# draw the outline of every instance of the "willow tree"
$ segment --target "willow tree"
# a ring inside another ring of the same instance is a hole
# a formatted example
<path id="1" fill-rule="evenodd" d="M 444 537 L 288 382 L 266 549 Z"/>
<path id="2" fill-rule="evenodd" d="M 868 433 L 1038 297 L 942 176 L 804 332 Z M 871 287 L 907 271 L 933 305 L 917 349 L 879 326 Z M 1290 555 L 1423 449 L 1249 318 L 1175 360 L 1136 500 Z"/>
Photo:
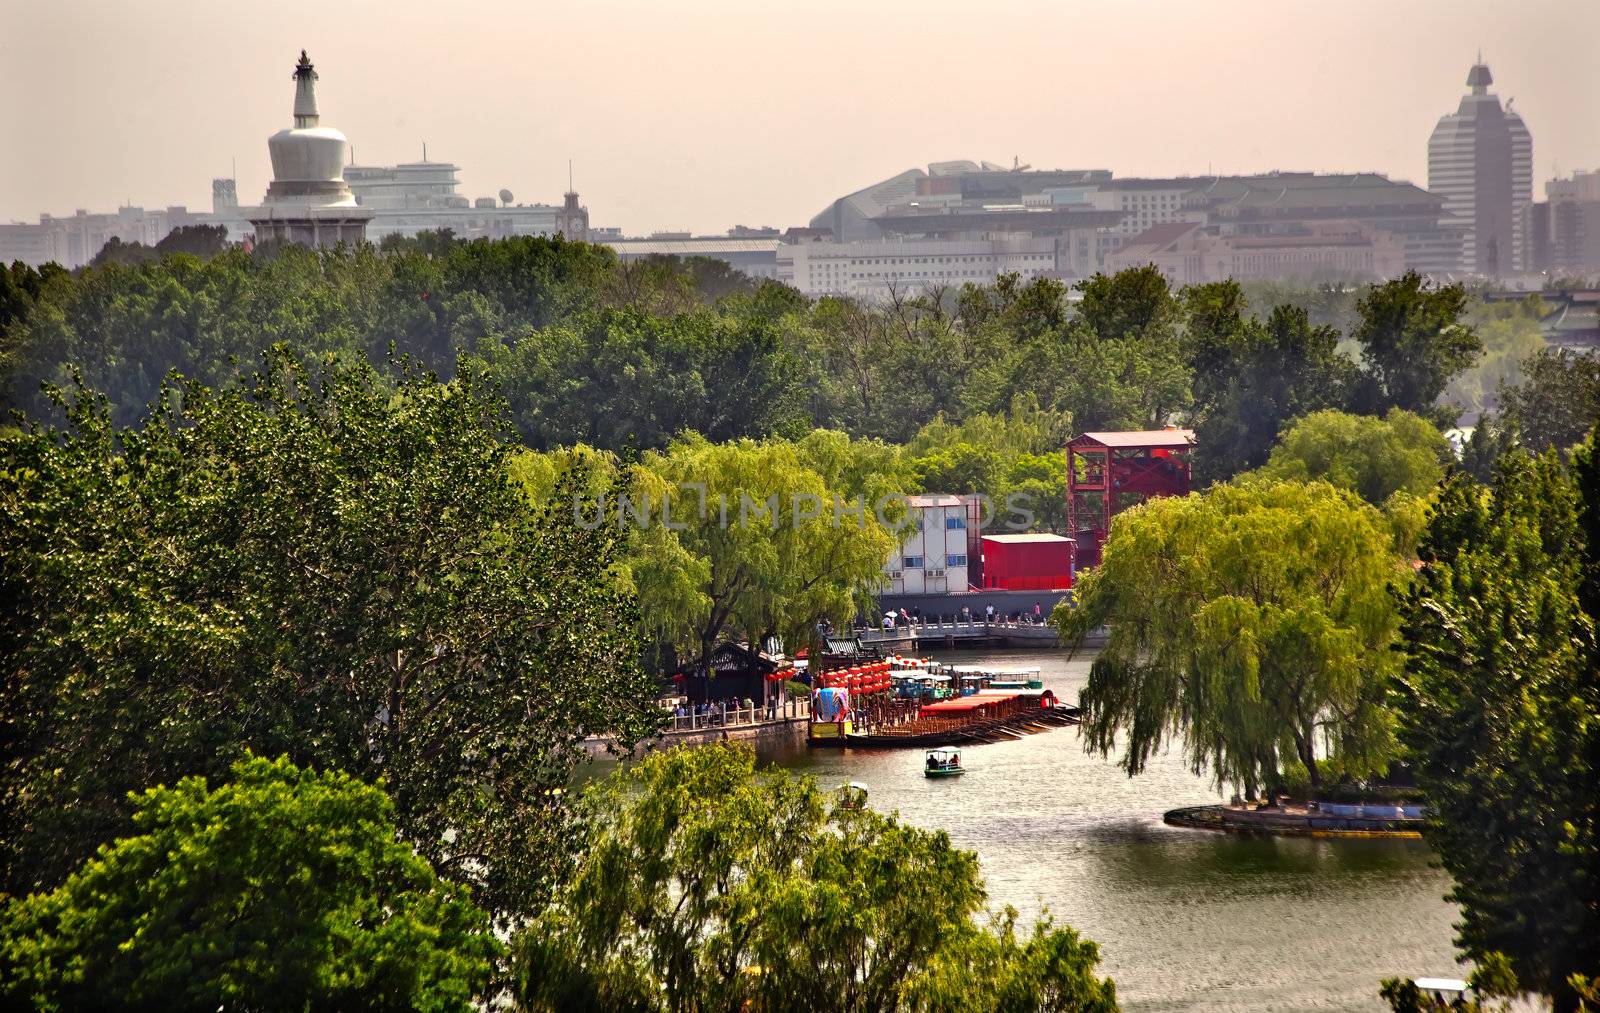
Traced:
<path id="1" fill-rule="evenodd" d="M 1261 477 L 1301 481 L 1320 479 L 1357 493 L 1370 504 L 1383 508 L 1397 491 L 1416 497 L 1427 497 L 1444 476 L 1446 465 L 1454 460 L 1448 439 L 1429 421 L 1403 409 L 1392 409 L 1382 419 L 1330 410 L 1315 412 L 1296 421 L 1283 434 L 1260 473 Z"/>
<path id="2" fill-rule="evenodd" d="M 1384 706 L 1385 688 L 1395 666 L 1390 648 L 1398 621 L 1387 587 L 1409 571 L 1392 552 L 1388 525 L 1375 509 L 1326 483 L 1255 482 L 1216 488 L 1205 495 L 1156 500 L 1118 516 L 1105 546 L 1102 564 L 1082 578 L 1076 608 L 1058 607 L 1055 621 L 1069 638 L 1105 624 L 1111 632 L 1081 695 L 1086 747 L 1107 756 L 1122 742 L 1121 766 L 1135 775 L 1174 738 L 1180 738 L 1192 768 L 1247 790 L 1281 787 L 1284 759 L 1299 760 L 1316 791 L 1328 759 L 1357 776 L 1383 768 L 1392 753 L 1391 719 Z"/>
<path id="3" fill-rule="evenodd" d="M 880 583 L 884 564 L 896 543 L 871 497 L 872 484 L 853 489 L 843 463 L 821 461 L 822 445 L 814 438 L 803 445 L 780 439 L 714 444 L 697 435 L 687 435 L 661 452 L 647 454 L 634 472 L 631 492 L 609 517 L 632 529 L 631 572 L 649 631 L 695 654 L 703 666 L 721 638 L 735 632 L 756 641 L 773 634 L 800 641 L 820 616 L 842 621 L 853 615 Z"/>
<path id="4" fill-rule="evenodd" d="M 670 1011 L 826 1009 L 859 1013 L 1054 1011 L 1061 1013 L 1116 1013 L 1114 982 L 1097 976 L 1098 946 L 1045 917 L 1027 931 L 1012 910 L 985 918 L 986 896 L 975 853 L 954 847 L 945 832 L 923 830 L 827 796 L 812 779 L 759 769 L 750 750 L 715 746 L 657 752 L 589 788 L 580 804 L 586 815 L 577 869 L 551 904 L 513 940 L 513 988 L 519 1008 L 534 1011 L 606 1009 L 659 1013 Z"/>

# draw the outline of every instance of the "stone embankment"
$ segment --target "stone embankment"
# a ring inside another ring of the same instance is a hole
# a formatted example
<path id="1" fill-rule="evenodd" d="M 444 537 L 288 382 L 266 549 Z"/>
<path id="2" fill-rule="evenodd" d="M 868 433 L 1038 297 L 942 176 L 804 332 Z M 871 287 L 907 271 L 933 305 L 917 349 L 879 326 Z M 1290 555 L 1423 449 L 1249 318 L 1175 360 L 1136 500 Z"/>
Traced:
<path id="1" fill-rule="evenodd" d="M 749 711 L 728 712 L 726 723 L 699 718 L 674 718 L 672 726 L 658 736 L 636 745 L 631 755 L 636 756 L 653 749 L 669 748 L 680 745 L 703 745 L 721 742 L 745 742 L 757 748 L 772 746 L 803 746 L 806 740 L 809 718 L 803 711 L 791 716 L 780 715 L 771 720 L 748 718 Z M 586 738 L 581 745 L 591 757 L 616 756 L 619 751 L 615 736 L 598 735 Z"/>

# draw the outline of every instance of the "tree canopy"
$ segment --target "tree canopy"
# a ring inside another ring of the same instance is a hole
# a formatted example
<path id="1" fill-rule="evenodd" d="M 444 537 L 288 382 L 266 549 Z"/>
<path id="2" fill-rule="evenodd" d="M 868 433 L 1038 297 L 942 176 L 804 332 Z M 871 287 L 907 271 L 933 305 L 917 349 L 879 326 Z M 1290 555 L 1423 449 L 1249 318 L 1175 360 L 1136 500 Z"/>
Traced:
<path id="1" fill-rule="evenodd" d="M 846 467 L 813 458 L 812 452 L 827 449 L 816 436 L 801 444 L 782 440 L 712 443 L 697 436 L 685 436 L 662 451 L 646 454 L 638 470 L 633 503 L 654 515 L 636 534 L 632 572 L 654 633 L 679 646 L 704 665 L 722 636 L 736 632 L 755 645 L 774 634 L 794 643 L 807 643 L 816 620 L 824 616 L 847 625 L 881 581 L 883 565 L 897 543 L 885 522 L 899 521 L 894 502 L 878 500 L 889 492 L 876 483 L 852 488 Z M 620 522 L 630 524 L 624 505 Z"/>
<path id="2" fill-rule="evenodd" d="M 1358 777 L 1383 769 L 1393 753 L 1391 719 L 1385 703 L 1397 617 L 1386 587 L 1405 578 L 1406 565 L 1392 553 L 1388 529 L 1378 512 L 1349 493 L 1320 482 L 1257 482 L 1219 486 L 1202 495 L 1151 501 L 1117 516 L 1098 567 L 1083 575 L 1077 589 L 1078 606 L 1060 605 L 1052 619 L 1069 639 L 1106 624 L 1110 639 L 1094 661 L 1081 700 L 1085 748 L 1108 755 L 1122 744 L 1120 763 L 1132 776 L 1172 737 L 1180 737 L 1192 768 L 1253 795 L 1258 788 L 1277 791 L 1287 762 L 1304 766 L 1313 791 L 1321 787 L 1324 766 Z"/>
<path id="3" fill-rule="evenodd" d="M 1013 911 L 986 925 L 980 918 L 985 898 L 975 854 L 955 848 L 943 832 L 925 831 L 822 794 L 813 780 L 757 770 L 749 750 L 711 746 L 653 754 L 592 788 L 583 801 L 587 833 L 578 870 L 553 904 L 513 942 L 517 999 L 533 1011 L 584 1008 L 702 1011 L 749 1008 L 774 1009 L 1021 1011 L 1111 1011 L 1117 1008 L 1113 983 L 1094 976 L 1099 951 L 1071 930 L 1043 923 L 1018 938 Z"/>
<path id="4" fill-rule="evenodd" d="M 582 529 L 567 511 L 536 512 L 506 474 L 510 446 L 499 424 L 502 407 L 470 370 L 448 384 L 411 372 L 391 387 L 364 364 L 308 364 L 280 348 L 249 382 L 214 390 L 196 381 L 171 381 L 145 424 L 119 428 L 105 399 L 78 388 L 61 396 L 68 428 L 12 433 L 0 445 L 0 587 L 9 606 L 0 620 L 5 755 L 0 794 L 5 885 L 11 892 L 50 888 L 128 823 L 128 792 L 195 773 L 220 778 L 243 749 L 388 782 L 401 830 L 442 873 L 473 886 L 479 901 L 498 911 L 527 910 L 562 862 L 563 811 L 555 798 L 591 730 L 640 735 L 654 726 L 653 684 L 638 668 L 631 606 L 606 575 L 616 547 L 614 529 Z"/>
<path id="5" fill-rule="evenodd" d="M 1400 736 L 1433 810 L 1426 834 L 1455 883 L 1450 897 L 1462 906 L 1457 943 L 1465 957 L 1481 962 L 1503 952 L 1522 986 L 1555 998 L 1558 1011 L 1577 1008 L 1571 974 L 1600 979 L 1600 654 L 1596 647 L 1596 622 L 1600 617 L 1600 459 L 1591 440 L 1567 469 L 1553 451 L 1535 459 L 1518 450 L 1502 457 L 1490 487 L 1456 473 L 1443 488 L 1419 549 L 1424 566 L 1401 606 L 1405 666 L 1398 688 Z"/>
<path id="6" fill-rule="evenodd" d="M 1522 366 L 1523 383 L 1502 389 L 1498 424 L 1510 427 L 1518 443 L 1536 453 L 1551 449 L 1566 452 L 1581 442 L 1600 415 L 1600 357 L 1593 353 L 1582 354 L 1566 349 L 1545 349 L 1530 357 Z"/>
<path id="7" fill-rule="evenodd" d="M 233 764 L 228 780 L 211 789 L 203 777 L 186 777 L 170 787 L 153 787 L 135 796 L 130 834 L 106 845 L 54 891 L 11 900 L 0 918 L 0 1000 L 9 1008 L 52 1010 L 129 1008 L 302 1010 L 321 1009 L 467 1011 L 479 1008 L 501 949 L 484 912 L 473 905 L 465 888 L 443 881 L 397 832 L 394 807 L 381 790 L 343 774 L 298 768 L 287 761 L 248 757 Z"/>
<path id="8" fill-rule="evenodd" d="M 1250 318 L 1243 290 L 1233 281 L 1185 289 L 1189 323 L 1185 341 L 1194 370 L 1195 466 L 1200 479 L 1222 480 L 1265 463 L 1282 429 L 1292 420 L 1313 411 L 1345 405 L 1355 378 L 1355 364 L 1337 352 L 1339 333 L 1329 326 L 1312 326 L 1306 310 L 1290 304 L 1274 307 L 1265 321 Z"/>
<path id="9" fill-rule="evenodd" d="M 1285 433 L 1259 474 L 1262 478 L 1301 481 L 1324 480 L 1355 493 L 1374 506 L 1383 507 L 1397 491 L 1424 498 L 1436 487 L 1453 455 L 1447 439 L 1427 420 L 1400 409 L 1393 409 L 1383 418 L 1351 415 L 1336 411 L 1320 411 L 1297 421 Z"/>
<path id="10" fill-rule="evenodd" d="M 118 424 L 144 417 L 169 369 L 214 386 L 232 381 L 274 343 L 287 342 L 301 353 L 364 359 L 388 375 L 391 349 L 448 378 L 468 362 L 499 386 L 523 444 L 542 451 L 581 443 L 627 455 L 662 447 L 689 430 L 713 440 L 798 438 L 813 427 L 904 444 L 936 418 L 955 426 L 1030 401 L 1082 431 L 1192 425 L 1201 435 L 1196 474 L 1212 482 L 1260 465 L 1279 432 L 1296 417 L 1325 407 L 1379 415 L 1395 405 L 1444 423 L 1440 392 L 1476 408 L 1538 339 L 1533 305 L 1486 303 L 1457 288 L 1432 289 L 1415 278 L 1364 288 L 1204 285 L 1175 293 L 1151 265 L 1083 280 L 1072 294 L 1059 280 L 1001 275 L 992 285 L 933 286 L 875 301 L 805 297 L 778 282 L 750 280 L 715 260 L 658 258 L 622 263 L 605 247 L 532 237 L 465 241 L 444 232 L 356 248 L 315 251 L 294 247 L 216 250 L 201 234 L 174 233 L 165 247 L 116 256 L 75 273 L 13 267 L 0 287 L 0 398 L 37 420 L 62 421 L 39 384 L 66 383 L 72 368 L 109 397 Z M 1049 481 L 1039 462 L 1005 462 L 996 472 L 1001 485 Z M 1340 345 L 1342 332 L 1363 355 L 1358 365 Z M 1476 366 L 1479 330 L 1490 351 Z"/>
<path id="11" fill-rule="evenodd" d="M 1436 409 L 1436 404 L 1453 377 L 1475 364 L 1484 347 L 1480 336 L 1463 318 L 1469 300 L 1461 285 L 1434 286 L 1413 271 L 1402 277 L 1371 287 L 1358 303 L 1358 322 L 1352 336 L 1359 346 L 1365 372 L 1357 402 L 1362 410 L 1380 414 L 1396 407 L 1448 423 L 1456 412 Z"/>

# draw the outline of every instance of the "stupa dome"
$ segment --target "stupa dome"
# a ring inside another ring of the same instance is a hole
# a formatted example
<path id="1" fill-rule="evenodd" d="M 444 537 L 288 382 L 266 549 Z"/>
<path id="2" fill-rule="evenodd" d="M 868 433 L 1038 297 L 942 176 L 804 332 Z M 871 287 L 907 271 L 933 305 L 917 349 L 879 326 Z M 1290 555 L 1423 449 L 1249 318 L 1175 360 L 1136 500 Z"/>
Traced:
<path id="1" fill-rule="evenodd" d="M 316 72 L 303 49 L 293 75 L 296 85 L 293 127 L 279 131 L 268 139 L 268 144 L 274 179 L 267 190 L 266 203 L 270 205 L 354 206 L 355 201 L 343 177 L 343 170 L 349 159 L 349 144 L 343 133 L 331 127 L 321 126 L 315 92 Z"/>

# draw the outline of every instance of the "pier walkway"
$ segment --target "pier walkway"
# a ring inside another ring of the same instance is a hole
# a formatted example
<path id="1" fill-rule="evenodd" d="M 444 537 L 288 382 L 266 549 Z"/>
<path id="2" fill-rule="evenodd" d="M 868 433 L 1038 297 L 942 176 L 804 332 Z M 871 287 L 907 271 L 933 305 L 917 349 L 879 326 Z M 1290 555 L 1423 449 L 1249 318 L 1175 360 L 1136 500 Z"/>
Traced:
<path id="1" fill-rule="evenodd" d="M 863 645 L 877 647 L 887 651 L 914 651 L 924 647 L 943 647 L 948 648 L 990 646 L 1051 648 L 1060 646 L 1058 632 L 1047 623 L 1040 624 L 996 619 L 993 623 L 977 617 L 970 620 L 936 620 L 914 621 L 909 625 L 898 625 L 892 629 L 865 627 L 856 629 L 855 635 Z"/>
<path id="2" fill-rule="evenodd" d="M 635 747 L 635 755 L 650 749 L 728 741 L 797 745 L 803 742 L 810 715 L 808 698 L 783 699 L 771 712 L 759 705 L 751 708 L 729 708 L 708 714 L 671 715 L 662 734 Z M 593 735 L 584 740 L 582 746 L 589 755 L 598 757 L 616 751 L 617 739 L 610 735 Z"/>

